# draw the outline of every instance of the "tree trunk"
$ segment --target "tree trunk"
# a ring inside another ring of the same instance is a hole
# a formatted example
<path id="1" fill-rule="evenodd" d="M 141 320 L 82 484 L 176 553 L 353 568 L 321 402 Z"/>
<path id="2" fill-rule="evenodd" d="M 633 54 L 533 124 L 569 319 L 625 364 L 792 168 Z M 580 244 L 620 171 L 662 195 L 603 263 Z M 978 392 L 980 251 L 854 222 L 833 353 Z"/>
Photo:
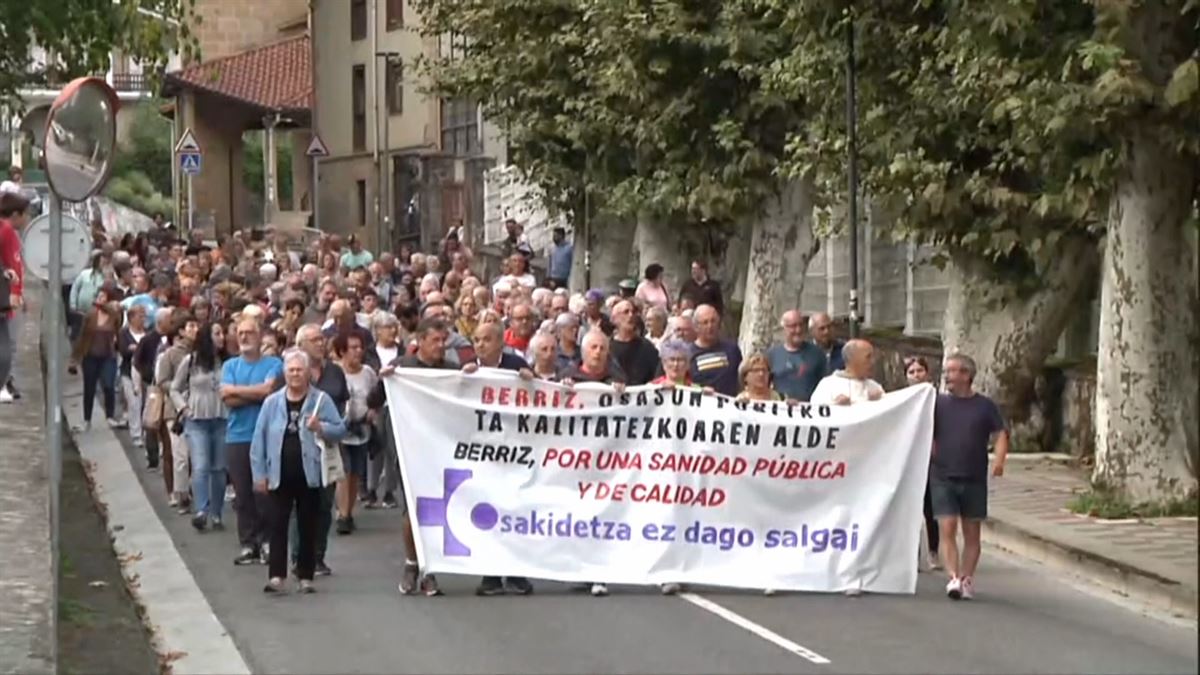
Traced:
<path id="1" fill-rule="evenodd" d="M 778 327 L 780 314 L 785 310 L 798 308 L 797 300 L 802 292 L 809 262 L 819 249 L 819 240 L 813 236 L 813 185 L 807 181 L 794 181 L 785 185 L 776 199 L 772 200 L 763 215 L 754 222 L 750 239 L 750 253 L 739 334 L 739 344 L 744 354 L 763 349 L 771 343 Z"/>
<path id="2" fill-rule="evenodd" d="M 675 223 L 647 215 L 643 215 L 638 218 L 636 237 L 638 253 L 638 275 L 639 281 L 645 268 L 652 263 L 658 263 L 664 267 L 664 281 L 673 301 L 677 299 L 682 283 L 690 277 L 690 264 L 703 248 L 702 234 L 697 226 L 681 223 Z"/>
<path id="3" fill-rule="evenodd" d="M 1160 143 L 1154 134 L 1143 130 L 1131 137 L 1129 162 L 1117 185 L 1117 193 L 1109 217 L 1101 301 L 1096 406 L 1096 459 L 1094 478 L 1113 487 L 1132 503 L 1157 502 L 1183 498 L 1196 488 L 1196 468 L 1199 451 L 1196 427 L 1198 372 L 1200 368 L 1200 333 L 1197 322 L 1196 252 L 1185 229 L 1194 198 L 1198 176 L 1196 166 Z"/>
<path id="4" fill-rule="evenodd" d="M 1059 261 L 1042 271 L 1041 287 L 1024 297 L 1018 297 L 1010 285 L 991 276 L 986 262 L 964 255 L 954 255 L 948 269 L 949 292 L 943 331 L 944 354 L 962 353 L 973 358 L 978 366 L 974 388 L 996 400 L 1010 426 L 1014 449 L 1020 451 L 1043 451 L 1040 446 L 1044 424 L 1036 407 L 1030 404 L 1035 396 L 1036 379 L 1046 360 L 1054 351 L 1069 318 L 1086 306 L 1090 280 L 1098 273 L 1099 251 L 1096 241 L 1082 236 L 1063 237 L 1052 260 Z"/>
<path id="5" fill-rule="evenodd" d="M 593 216 L 591 227 L 591 245 L 589 249 L 586 229 L 582 223 L 575 226 L 575 248 L 570 285 L 572 289 L 601 288 L 614 293 L 619 282 L 630 275 L 629 264 L 633 256 L 636 225 L 632 220 L 602 215 Z M 590 283 L 587 277 L 586 262 L 590 259 L 591 268 Z"/>
<path id="6" fill-rule="evenodd" d="M 691 263 L 697 259 L 706 261 L 710 276 L 721 284 L 727 312 L 734 294 L 738 275 L 745 272 L 746 251 L 738 246 L 740 238 L 738 228 L 717 224 L 691 223 L 644 216 L 639 218 L 637 230 L 638 278 L 647 265 L 656 262 L 663 265 L 667 287 L 673 301 L 677 300 L 683 283 L 690 278 Z"/>

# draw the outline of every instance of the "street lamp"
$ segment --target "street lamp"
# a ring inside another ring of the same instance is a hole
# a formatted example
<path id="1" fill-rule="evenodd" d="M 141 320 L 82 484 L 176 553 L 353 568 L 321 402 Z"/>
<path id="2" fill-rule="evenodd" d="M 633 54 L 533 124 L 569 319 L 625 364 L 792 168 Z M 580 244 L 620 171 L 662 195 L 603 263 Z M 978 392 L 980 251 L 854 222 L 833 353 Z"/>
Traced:
<path id="1" fill-rule="evenodd" d="M 855 25 L 853 12 L 851 8 L 848 18 L 846 33 L 846 45 L 847 49 L 846 72 L 847 85 L 846 94 L 847 143 L 848 161 L 847 169 L 848 177 L 848 215 L 850 262 L 849 305 L 849 332 L 852 339 L 859 335 L 858 316 L 858 193 L 856 115 Z"/>
<path id="2" fill-rule="evenodd" d="M 379 250 L 389 250 L 391 243 L 390 181 L 384 179 L 388 174 L 388 152 L 390 148 L 390 121 L 391 111 L 387 101 L 392 92 L 384 91 L 384 105 L 380 105 L 378 80 L 376 82 L 376 117 L 376 135 L 377 187 L 376 196 L 379 206 Z M 401 54 L 396 51 L 376 51 L 374 57 L 384 59 L 385 69 L 389 69 L 393 63 L 401 60 Z M 380 141 L 380 113 L 382 109 L 383 134 L 382 143 Z M 385 70 L 384 85 L 385 91 L 388 85 L 387 71 Z"/>

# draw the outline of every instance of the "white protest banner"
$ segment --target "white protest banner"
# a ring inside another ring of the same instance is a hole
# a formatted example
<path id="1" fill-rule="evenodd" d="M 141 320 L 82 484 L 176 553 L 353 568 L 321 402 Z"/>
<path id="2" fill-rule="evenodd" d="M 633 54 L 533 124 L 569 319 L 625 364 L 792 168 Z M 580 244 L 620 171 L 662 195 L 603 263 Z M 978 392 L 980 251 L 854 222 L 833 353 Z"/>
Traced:
<path id="1" fill-rule="evenodd" d="M 422 568 L 428 572 L 529 577 L 564 581 L 651 584 L 671 582 L 785 590 L 914 593 L 923 496 L 932 439 L 934 388 L 923 384 L 850 406 L 789 406 L 784 403 L 737 404 L 733 399 L 682 389 L 630 388 L 621 395 L 605 385 L 579 384 L 572 390 L 552 383 L 522 381 L 513 373 L 484 369 L 470 376 L 450 371 L 402 369 L 384 380 Z"/>

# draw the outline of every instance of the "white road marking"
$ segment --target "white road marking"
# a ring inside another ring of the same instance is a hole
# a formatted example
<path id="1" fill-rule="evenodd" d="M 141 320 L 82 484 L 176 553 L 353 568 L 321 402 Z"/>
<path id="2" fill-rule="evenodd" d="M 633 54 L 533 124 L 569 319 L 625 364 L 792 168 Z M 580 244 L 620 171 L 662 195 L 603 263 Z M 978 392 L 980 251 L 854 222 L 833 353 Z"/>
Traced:
<path id="1" fill-rule="evenodd" d="M 785 650 L 803 658 L 815 664 L 831 664 L 830 660 L 815 652 L 780 635 L 771 630 L 748 619 L 710 600 L 694 593 L 680 593 L 678 597 L 711 613 Z"/>

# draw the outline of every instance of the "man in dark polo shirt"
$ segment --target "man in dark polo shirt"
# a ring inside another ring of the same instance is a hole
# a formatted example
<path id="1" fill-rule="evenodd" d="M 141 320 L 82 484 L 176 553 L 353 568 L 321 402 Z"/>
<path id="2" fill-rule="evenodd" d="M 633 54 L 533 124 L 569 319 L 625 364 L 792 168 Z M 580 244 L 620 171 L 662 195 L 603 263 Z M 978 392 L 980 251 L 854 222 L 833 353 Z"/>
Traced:
<path id="1" fill-rule="evenodd" d="M 524 359 L 505 349 L 504 331 L 499 323 L 485 323 L 478 326 L 474 333 L 475 359 L 465 364 L 462 368 L 463 373 L 475 373 L 481 368 L 493 368 L 518 372 L 525 381 L 533 380 L 534 374 Z M 533 591 L 533 587 L 525 577 L 511 577 L 485 576 L 475 591 L 478 596 L 495 596 L 510 592 L 517 595 L 530 595 Z"/>
<path id="2" fill-rule="evenodd" d="M 934 445 L 930 473 L 930 488 L 933 514 L 940 524 L 940 556 L 950 577 L 945 591 L 951 599 L 972 599 L 974 591 L 974 575 L 981 553 L 981 526 L 987 515 L 988 448 L 990 442 L 995 441 L 995 458 L 991 473 L 994 477 L 1002 477 L 1010 440 L 1000 410 L 991 399 L 972 390 L 976 369 L 975 362 L 968 356 L 956 353 L 945 360 L 944 375 L 948 393 L 939 395 L 935 408 Z M 964 542 L 961 560 L 957 545 L 957 533 L 961 523 Z"/>
<path id="3" fill-rule="evenodd" d="M 416 349 L 414 353 L 401 355 L 380 370 L 380 382 L 368 399 L 368 407 L 380 409 L 386 401 L 383 379 L 393 375 L 396 368 L 424 368 L 454 370 L 456 366 L 448 363 L 445 357 L 446 346 L 450 331 L 449 325 L 441 319 L 423 319 L 416 328 Z M 434 574 L 421 575 L 416 556 L 416 550 L 412 520 L 413 514 L 408 513 L 406 496 L 407 487 L 401 475 L 400 493 L 397 497 L 403 511 L 402 534 L 405 546 L 406 559 L 399 589 L 402 594 L 408 595 L 420 592 L 427 596 L 442 595 Z M 399 431 L 388 427 L 388 435 L 389 451 L 396 452 L 395 433 Z"/>
<path id="4" fill-rule="evenodd" d="M 723 315 L 724 309 L 723 294 L 719 283 L 709 277 L 707 264 L 701 260 L 692 261 L 691 270 L 691 277 L 681 286 L 679 299 L 690 298 L 696 306 L 707 305 L 711 306 L 717 310 L 718 314 Z"/>

